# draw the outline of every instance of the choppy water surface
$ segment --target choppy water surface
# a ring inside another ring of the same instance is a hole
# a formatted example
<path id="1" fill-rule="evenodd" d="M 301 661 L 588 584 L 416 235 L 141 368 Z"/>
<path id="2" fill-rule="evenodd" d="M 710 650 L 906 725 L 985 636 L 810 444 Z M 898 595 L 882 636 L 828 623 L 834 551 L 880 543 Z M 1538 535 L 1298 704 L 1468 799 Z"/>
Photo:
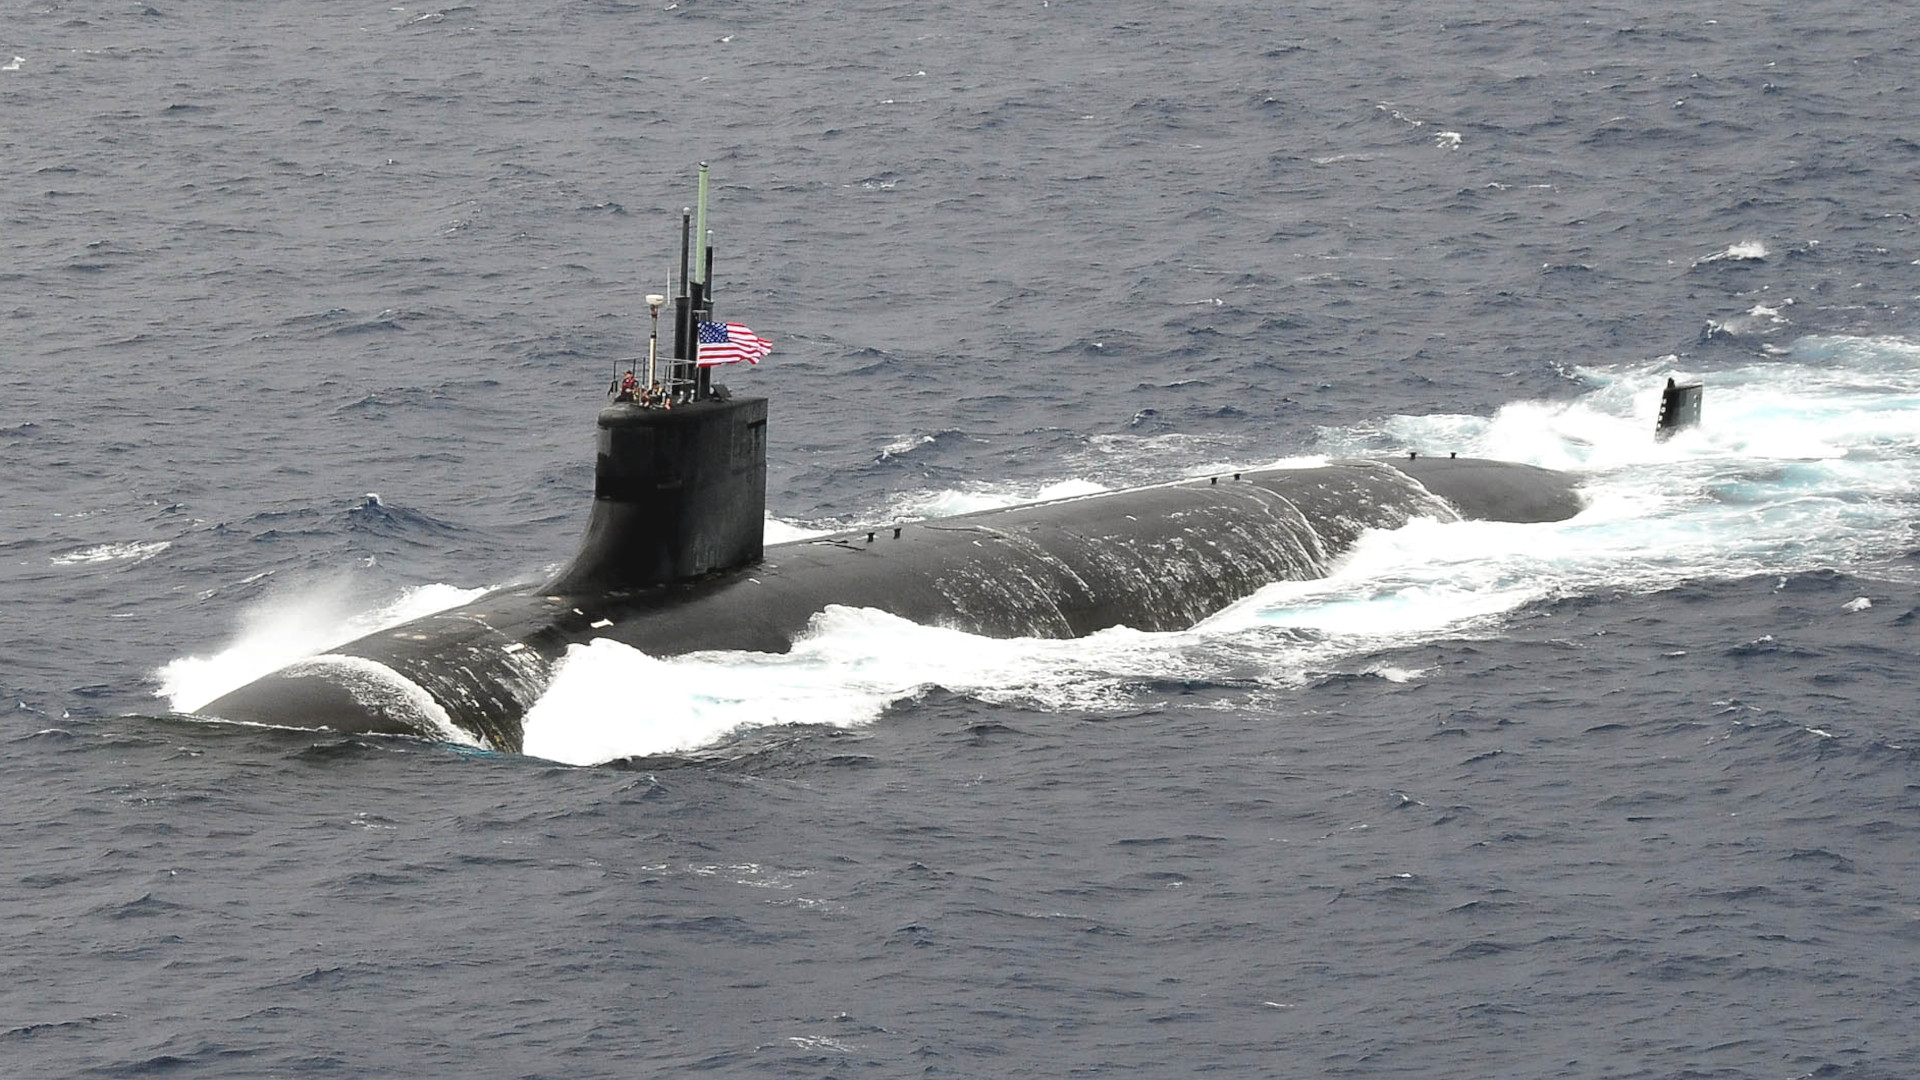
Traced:
<path id="1" fill-rule="evenodd" d="M 16 4 L 0 20 L 4 234 L 0 677 L 16 705 L 5 728 L 0 1060 L 9 1075 L 959 1075 L 1912 1076 L 1916 1049 L 1916 490 L 1920 488 L 1920 239 L 1912 216 L 1914 23 L 1896 9 L 1267 8 L 1038 1 L 976 7 L 707 3 L 448 7 Z M 1275 585 L 1188 632 L 1000 643 L 835 607 L 790 655 L 705 654 L 659 661 L 606 641 L 577 649 L 528 722 L 528 756 L 198 723 L 172 716 L 278 664 L 561 563 L 585 524 L 593 414 L 613 363 L 645 349 L 643 293 L 662 290 L 696 160 L 714 163 L 720 308 L 776 340 L 774 357 L 729 382 L 772 399 L 769 540 L 1292 459 L 1455 450 L 1579 472 L 1591 506 L 1560 525 L 1423 524 L 1367 537 L 1326 581 Z M 1649 438 L 1666 377 L 1706 382 L 1706 425 L 1663 444 Z"/>

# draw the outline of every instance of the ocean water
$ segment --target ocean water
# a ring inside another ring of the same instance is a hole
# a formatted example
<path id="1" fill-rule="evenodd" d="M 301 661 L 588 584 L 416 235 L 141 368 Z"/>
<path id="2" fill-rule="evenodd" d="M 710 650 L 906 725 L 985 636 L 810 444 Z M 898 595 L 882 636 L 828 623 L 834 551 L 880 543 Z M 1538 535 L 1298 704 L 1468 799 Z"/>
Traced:
<path id="1" fill-rule="evenodd" d="M 832 6 L 726 1 L 430 6 L 29 1 L 0 7 L 0 329 L 0 681 L 13 705 L 0 736 L 0 1071 L 10 1076 L 1029 1076 L 1908 1077 L 1920 1072 L 1920 644 L 1920 227 L 1914 219 L 1916 23 L 1899 6 L 1149 5 L 1135 0 Z M 1453 450 L 1577 472 L 1590 508 L 1559 525 L 1433 524 L 1368 535 L 1325 581 L 1275 585 L 1186 632 L 1004 643 L 831 607 L 790 654 L 651 658 L 607 641 L 578 648 L 528 720 L 527 754 L 206 723 L 185 714 L 278 663 L 558 566 L 581 535 L 592 486 L 592 422 L 610 371 L 647 347 L 644 293 L 664 292 L 697 161 L 713 165 L 717 308 L 776 341 L 768 362 L 724 381 L 770 399 L 769 540 L 1282 461 Z M 1667 377 L 1706 383 L 1705 424 L 1663 444 L 1650 436 Z"/>

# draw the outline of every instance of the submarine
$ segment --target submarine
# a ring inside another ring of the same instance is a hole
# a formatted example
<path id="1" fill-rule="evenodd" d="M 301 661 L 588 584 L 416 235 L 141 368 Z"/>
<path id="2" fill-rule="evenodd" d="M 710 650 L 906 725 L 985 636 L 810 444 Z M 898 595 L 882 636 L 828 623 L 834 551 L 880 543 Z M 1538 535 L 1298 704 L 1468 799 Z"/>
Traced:
<path id="1" fill-rule="evenodd" d="M 919 623 L 993 637 L 1072 638 L 1120 625 L 1146 631 L 1183 630 L 1272 582 L 1321 578 L 1365 530 L 1396 528 L 1417 517 L 1530 523 L 1566 520 L 1584 508 L 1575 477 L 1526 464 L 1450 456 L 1337 460 L 1313 467 L 1251 470 L 765 545 L 767 398 L 732 394 L 713 380 L 716 362 L 740 360 L 737 342 L 717 358 L 708 346 L 734 324 L 714 323 L 703 164 L 697 233 L 684 210 L 671 355 L 658 357 L 661 296 L 647 297 L 654 323 L 643 381 L 633 359 L 597 414 L 594 498 L 578 552 L 548 581 L 499 589 L 464 605 L 388 628 L 279 669 L 200 707 L 201 716 L 274 726 L 419 737 L 519 753 L 523 718 L 548 687 L 571 646 L 611 638 L 657 658 L 711 650 L 785 652 L 828 605 L 874 608 Z M 703 241 L 689 273 L 690 236 Z"/>

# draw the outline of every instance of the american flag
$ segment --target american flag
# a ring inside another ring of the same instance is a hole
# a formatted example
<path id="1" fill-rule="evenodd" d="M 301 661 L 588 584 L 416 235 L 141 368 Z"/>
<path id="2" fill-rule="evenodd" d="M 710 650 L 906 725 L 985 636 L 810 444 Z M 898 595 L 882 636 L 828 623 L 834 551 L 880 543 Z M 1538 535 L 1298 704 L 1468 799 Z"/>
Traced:
<path id="1" fill-rule="evenodd" d="M 773 349 L 771 341 L 757 335 L 743 324 L 701 321 L 698 325 L 698 343 L 697 362 L 699 366 L 707 367 L 746 361 L 755 365 Z"/>

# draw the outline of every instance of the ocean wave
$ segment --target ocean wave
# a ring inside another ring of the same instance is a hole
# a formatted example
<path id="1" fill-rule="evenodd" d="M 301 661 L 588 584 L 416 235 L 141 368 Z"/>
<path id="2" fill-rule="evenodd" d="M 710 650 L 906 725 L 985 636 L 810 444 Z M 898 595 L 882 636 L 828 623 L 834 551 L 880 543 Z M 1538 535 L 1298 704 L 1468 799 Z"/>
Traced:
<path id="1" fill-rule="evenodd" d="M 1696 258 L 1691 265 L 1696 267 L 1725 262 L 1755 262 L 1765 260 L 1770 253 L 1763 242 L 1756 240 L 1750 240 L 1733 244 L 1719 251 Z"/>
<path id="2" fill-rule="evenodd" d="M 54 556 L 50 560 L 53 565 L 62 567 L 128 561 L 144 561 L 168 549 L 172 543 L 168 541 L 136 542 L 136 541 L 103 544 Z"/>

